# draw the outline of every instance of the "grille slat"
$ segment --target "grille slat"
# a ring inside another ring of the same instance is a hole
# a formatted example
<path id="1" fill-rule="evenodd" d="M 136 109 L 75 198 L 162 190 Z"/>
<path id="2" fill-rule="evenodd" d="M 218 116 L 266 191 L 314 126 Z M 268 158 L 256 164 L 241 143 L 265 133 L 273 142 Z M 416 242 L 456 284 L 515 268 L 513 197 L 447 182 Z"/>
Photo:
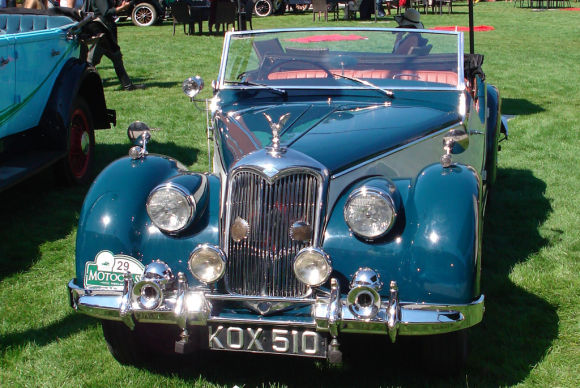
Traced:
<path id="1" fill-rule="evenodd" d="M 230 236 L 227 245 L 228 257 L 226 275 L 226 284 L 231 293 L 244 295 L 300 297 L 308 294 L 308 287 L 296 280 L 292 269 L 292 260 L 301 248 L 308 246 L 313 242 L 294 241 L 290 236 L 290 227 L 297 221 L 302 221 L 314 228 L 316 224 L 317 207 L 320 181 L 314 173 L 301 173 L 284 176 L 271 183 L 254 171 L 244 170 L 236 173 L 231 182 L 229 227 L 239 217 L 247 221 L 249 225 L 249 232 L 246 239 L 236 243 Z"/>

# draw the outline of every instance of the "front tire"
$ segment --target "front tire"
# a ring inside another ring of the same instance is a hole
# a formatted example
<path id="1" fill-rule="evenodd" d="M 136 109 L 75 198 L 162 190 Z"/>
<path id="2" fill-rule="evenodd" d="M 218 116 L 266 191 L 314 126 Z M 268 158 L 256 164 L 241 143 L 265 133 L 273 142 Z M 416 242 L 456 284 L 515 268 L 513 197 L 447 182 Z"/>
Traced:
<path id="1" fill-rule="evenodd" d="M 421 338 L 422 342 L 422 352 L 424 365 L 427 365 L 431 372 L 440 375 L 456 375 L 464 369 L 466 364 L 468 353 L 468 334 L 466 329 L 458 331 L 444 334 L 432 335 Z"/>
<path id="2" fill-rule="evenodd" d="M 110 352 L 117 361 L 124 365 L 140 365 L 144 360 L 144 353 L 138 340 L 135 332 L 130 330 L 126 325 L 120 322 L 103 320 L 102 325 L 103 334 Z"/>
<path id="3" fill-rule="evenodd" d="M 140 3 L 135 6 L 132 11 L 131 15 L 131 19 L 134 25 L 140 27 L 147 27 L 152 25 L 157 22 L 158 14 L 157 9 L 152 4 L 146 3 Z"/>
<path id="4" fill-rule="evenodd" d="M 124 323 L 115 321 L 102 320 L 102 324 L 103 334 L 110 352 L 117 361 L 124 365 L 139 365 L 156 359 L 163 356 L 175 355 L 175 341 L 179 339 L 180 330 L 177 326 L 157 324 L 143 324 L 137 323 L 134 330 L 130 330 Z"/>

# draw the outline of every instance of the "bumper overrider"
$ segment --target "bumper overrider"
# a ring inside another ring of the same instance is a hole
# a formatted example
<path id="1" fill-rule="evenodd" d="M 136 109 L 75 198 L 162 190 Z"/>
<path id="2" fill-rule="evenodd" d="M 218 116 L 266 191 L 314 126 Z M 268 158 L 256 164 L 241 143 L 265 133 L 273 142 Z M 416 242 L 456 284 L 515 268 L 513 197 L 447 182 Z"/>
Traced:
<path id="1" fill-rule="evenodd" d="M 133 276 L 128 272 L 123 275 L 123 291 L 87 289 L 78 286 L 74 278 L 68 285 L 71 307 L 80 312 L 97 318 L 124 322 L 132 330 L 136 322 L 166 324 L 174 324 L 183 330 L 180 342 L 187 341 L 187 326 L 210 326 L 215 330 L 210 329 L 210 349 L 213 341 L 221 347 L 221 343 L 215 338 L 216 332 L 226 327 L 235 326 L 237 330 L 248 330 L 255 337 L 257 332 L 274 328 L 272 332 L 280 332 L 282 328 L 296 328 L 317 336 L 322 332 L 332 339 L 324 357 L 331 357 L 332 350 L 339 351 L 337 338 L 340 333 L 382 334 L 388 335 L 393 343 L 398 335 L 427 335 L 445 333 L 470 327 L 480 322 L 484 312 L 484 295 L 471 303 L 454 305 L 400 302 L 397 285 L 393 280 L 390 284 L 388 300 L 383 300 L 371 286 L 357 286 L 345 297 L 340 294 L 338 281 L 332 277 L 330 291 L 321 296 L 305 298 L 267 297 L 219 294 L 207 289 L 189 288 L 184 274 L 179 273 L 172 291 L 154 282 L 146 283 L 154 286 L 145 293 L 142 287 L 143 282 L 135 283 Z M 247 302 L 255 305 L 283 303 L 290 307 L 305 307 L 310 309 L 310 315 L 298 314 L 259 315 L 236 314 L 226 309 L 216 309 L 212 307 L 223 302 Z M 154 304 L 142 299 L 140 295 L 156 295 Z M 176 345 L 176 352 L 183 348 Z M 250 326 L 258 329 L 242 329 Z M 232 350 L 244 350 L 234 346 Z"/>

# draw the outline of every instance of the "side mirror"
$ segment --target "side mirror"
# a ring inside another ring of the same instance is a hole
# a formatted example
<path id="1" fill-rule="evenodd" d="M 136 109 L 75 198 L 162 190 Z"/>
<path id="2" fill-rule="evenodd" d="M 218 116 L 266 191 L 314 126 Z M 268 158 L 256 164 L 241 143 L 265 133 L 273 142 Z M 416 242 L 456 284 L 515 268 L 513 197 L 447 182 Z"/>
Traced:
<path id="1" fill-rule="evenodd" d="M 135 121 L 129 125 L 127 132 L 128 137 L 132 143 L 139 146 L 144 147 L 151 137 L 150 133 L 150 129 L 148 125 L 140 121 Z"/>
<path id="2" fill-rule="evenodd" d="M 200 91 L 202 91 L 204 87 L 204 83 L 203 79 L 199 76 L 196 76 L 185 79 L 182 84 L 182 89 L 185 94 L 192 100 L 198 95 Z"/>

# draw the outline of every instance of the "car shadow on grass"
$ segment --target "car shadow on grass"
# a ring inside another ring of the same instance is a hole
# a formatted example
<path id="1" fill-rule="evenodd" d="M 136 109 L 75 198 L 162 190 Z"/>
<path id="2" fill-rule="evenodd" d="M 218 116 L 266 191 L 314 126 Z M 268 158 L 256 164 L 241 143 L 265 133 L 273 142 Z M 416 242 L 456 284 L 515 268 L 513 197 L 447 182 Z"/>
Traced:
<path id="1" fill-rule="evenodd" d="M 169 362 L 152 364 L 145 367 L 152 372 L 167 376 L 175 375 L 192 384 L 202 378 L 211 383 L 230 386 L 315 386 L 411 386 L 428 384 L 434 386 L 499 386 L 514 385 L 525 380 L 534 366 L 542 360 L 558 333 L 558 319 L 554 305 L 514 284 L 509 277 L 513 266 L 525 261 L 549 242 L 539 234 L 539 229 L 553 209 L 544 195 L 546 184 L 527 170 L 499 169 L 497 182 L 487 209 L 483 247 L 482 289 L 486 296 L 486 310 L 483 321 L 470 330 L 470 353 L 465 370 L 458 374 L 449 376 L 430 369 L 421 358 L 421 338 L 399 337 L 393 345 L 386 336 L 367 336 L 340 338 L 345 361 L 341 367 L 328 366 L 326 362 L 290 357 L 206 351 L 182 358 L 171 358 Z"/>
<path id="2" fill-rule="evenodd" d="M 164 89 L 177 88 L 181 88 L 181 82 L 165 82 L 153 81 L 149 78 L 143 78 L 137 77 L 132 79 L 133 84 L 141 84 L 145 86 L 145 90 L 149 88 L 159 88 Z M 102 78 L 103 88 L 113 88 L 117 87 L 121 91 L 121 85 L 118 79 L 116 78 Z M 137 91 L 138 94 L 141 91 Z M 135 93 L 135 91 L 132 92 Z"/>
<path id="3" fill-rule="evenodd" d="M 89 186 L 68 187 L 59 185 L 54 178 L 53 170 L 49 168 L 44 171 L 0 193 L 0 281 L 15 273 L 28 270 L 41 256 L 40 246 L 45 243 L 59 240 L 65 238 L 76 228 L 81 207 Z M 172 142 L 166 143 L 151 142 L 150 152 L 170 155 L 185 165 L 191 165 L 197 161 L 198 149 L 180 146 Z M 95 175 L 113 161 L 128 154 L 131 145 L 128 141 L 124 144 L 96 144 Z"/>
<path id="4" fill-rule="evenodd" d="M 543 112 L 546 109 L 525 99 L 502 98 L 502 114 L 509 115 L 530 115 Z"/>
<path id="5" fill-rule="evenodd" d="M 38 347 L 46 346 L 54 342 L 60 341 L 75 334 L 97 326 L 98 320 L 91 318 L 72 312 L 63 318 L 46 326 L 34 329 L 30 329 L 20 332 L 14 332 L 4 335 L 0 339 L 0 349 L 5 350 L 12 348 L 24 347 L 29 344 L 33 344 Z"/>

